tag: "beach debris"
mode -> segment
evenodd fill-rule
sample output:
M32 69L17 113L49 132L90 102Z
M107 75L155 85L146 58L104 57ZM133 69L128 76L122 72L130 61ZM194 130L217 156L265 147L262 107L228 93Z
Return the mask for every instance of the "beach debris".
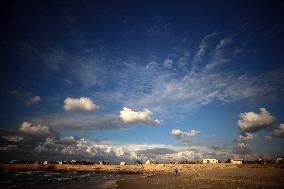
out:
M178 169L176 168L175 167L174 171L177 175L178 173Z

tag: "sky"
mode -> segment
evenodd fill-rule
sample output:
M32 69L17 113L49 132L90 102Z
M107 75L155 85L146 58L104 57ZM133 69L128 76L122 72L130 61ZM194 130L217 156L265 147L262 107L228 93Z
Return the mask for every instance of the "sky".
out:
M284 155L284 13L284 1L205 1L123 1L68 1L60 0L20 1L13 0L0 2L0 25L0 162L16 159L56 160L84 160L117 162L122 161L133 162L150 160L162 162L179 161L194 161L206 158L216 158L223 161L229 158L241 158L251 160L259 158L273 158Z

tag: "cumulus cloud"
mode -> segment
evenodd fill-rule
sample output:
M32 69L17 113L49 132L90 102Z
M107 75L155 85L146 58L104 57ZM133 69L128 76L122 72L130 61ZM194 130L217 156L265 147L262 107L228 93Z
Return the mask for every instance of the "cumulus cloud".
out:
M260 108L260 113L250 112L241 113L239 116L238 125L241 131L244 132L255 132L264 128L271 125L275 120L275 118L264 108Z
M66 111L75 112L91 112L96 110L100 107L94 103L93 102L90 98L84 97L82 97L78 99L67 97L64 101L64 108Z
M245 155L253 153L250 147L250 142L256 138L256 134L253 133L267 127L271 125L275 120L275 118L264 108L260 108L260 113L250 112L241 113L239 116L238 125L241 132L239 136L235 141L235 145L234 150L233 149L234 154ZM271 140L271 137L267 136L269 137L266 137L266 140Z
M250 154L252 151L250 147L250 146L249 142L255 139L256 138L256 134L245 132L246 133L241 133L236 141L235 146L233 150L233 151L235 154L239 154L243 155Z
M49 134L50 132L49 127L40 125L35 125L29 122L23 122L20 126L19 130L24 133L27 134L38 135L42 135Z
M284 124L280 124L280 125L277 129L272 132L272 136L277 137L279 137L284 138Z
M244 155L249 154L252 152L250 146L250 144L246 142L237 142L235 148L234 146L233 152L236 154L240 154Z
M182 131L178 129L173 129L171 132L172 136L173 136L178 139L181 139L187 136L192 136L190 137L195 136L196 136L200 134L200 131L192 130L189 132Z
M152 112L150 110L146 109L143 110L145 111L140 111L136 112L130 109L131 108L124 107L120 112L120 118L121 118L123 122L132 124L137 123L143 123L149 125L159 125L160 123L161 122L157 119L153 119L151 118Z
M39 96L34 96L32 97L26 102L27 106L32 106L37 104L41 102L41 97Z
M246 132L246 133L241 134L237 140L239 142L247 142L252 140L256 138L256 135L255 134Z
M124 155L124 152L122 148L117 148L115 152L116 156L119 157L120 157Z

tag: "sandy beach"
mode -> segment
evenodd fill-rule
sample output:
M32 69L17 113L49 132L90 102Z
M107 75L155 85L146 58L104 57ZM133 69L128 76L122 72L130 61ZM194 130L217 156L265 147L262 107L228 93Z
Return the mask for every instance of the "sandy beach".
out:
M245 165L237 165L231 164L220 163L216 164L168 164L146 165L127 165L123 166L117 165L39 165L17 164L0 164L0 170L34 171L39 170L48 170L66 172L70 171L98 173L115 174L129 174L129 179L119 179L109 180L95 184L89 185L85 182L81 184L69 182L67 182L60 184L53 184L51 188L112 188L117 187L118 189L143 188L190 188L194 188L198 189L205 188L227 188L231 189L252 188L284 188L284 168L276 164L266 165L259 165L255 164ZM52 185L42 186L42 188L48 188Z
M179 188L179 189L190 188L201 189L206 188L210 189L217 188L231 189L252 188L284 188L284 169L270 168L230 168L228 169L208 169L190 170L184 171L178 174L166 172L162 173L158 173L154 175L140 179L117 181L118 189L128 189L133 188L140 189L145 188L152 189L157 188L170 189L170 188L174 189Z

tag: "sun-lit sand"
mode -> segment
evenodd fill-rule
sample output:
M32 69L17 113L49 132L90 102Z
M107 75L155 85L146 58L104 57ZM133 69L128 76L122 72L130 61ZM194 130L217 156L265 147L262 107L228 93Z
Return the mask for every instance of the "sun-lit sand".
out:
M35 170L58 171L80 171L117 174L133 174L133 179L117 181L111 181L111 185L117 184L119 189L130 188L198 188L232 188L236 189L247 188L283 188L284 184L284 168L276 164L266 165L259 165L255 164L245 165L237 165L231 164L219 163L217 164L169 164L135 165L57 165L59 164L51 165L23 164L0 164L0 170L27 170L31 171Z

